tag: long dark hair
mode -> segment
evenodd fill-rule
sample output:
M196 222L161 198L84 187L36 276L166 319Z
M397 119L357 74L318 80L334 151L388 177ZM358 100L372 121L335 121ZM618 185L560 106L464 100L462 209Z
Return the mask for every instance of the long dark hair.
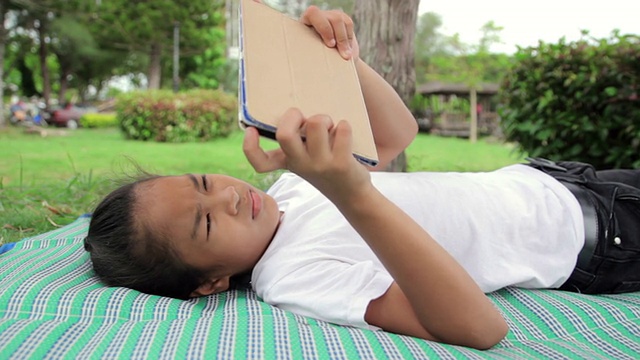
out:
M148 175L133 182L124 185L109 194L99 203L92 215L88 235L84 241L85 249L89 252L95 273L106 285L127 287L145 293L182 299L188 299L190 295L205 279L205 272L186 264L182 261L167 239L163 239L161 231L153 231L140 222L136 222L136 191L141 184L159 178L159 176Z

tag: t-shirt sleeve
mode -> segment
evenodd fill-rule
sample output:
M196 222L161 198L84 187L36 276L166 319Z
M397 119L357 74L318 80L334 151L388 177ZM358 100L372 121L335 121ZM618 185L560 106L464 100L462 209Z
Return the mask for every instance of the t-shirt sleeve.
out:
M371 301L383 295L394 281L388 273L375 270L373 264L369 261L353 264L332 260L327 260L308 264L282 278L276 282L261 295L265 302L291 312L336 324L345 325L374 330L380 329L366 323L364 319L367 307Z

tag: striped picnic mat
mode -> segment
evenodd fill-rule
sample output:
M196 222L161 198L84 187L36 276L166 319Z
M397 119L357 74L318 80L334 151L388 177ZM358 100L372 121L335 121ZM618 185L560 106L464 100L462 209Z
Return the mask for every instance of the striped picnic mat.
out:
M513 359L548 358L625 359L640 358L640 293L610 296L592 296L553 291L506 289L489 295L507 319L511 330L506 339L489 351L478 351L462 347L439 344L405 336L337 326L292 314L259 301L252 291L233 291L220 295L184 301L148 295L122 288L103 287L92 274L91 266L81 244L87 229L88 219L81 218L69 226L19 242L12 250L0 255L0 359L57 358L66 359L120 358L125 359L196 359L200 358L241 359L365 359L482 358Z

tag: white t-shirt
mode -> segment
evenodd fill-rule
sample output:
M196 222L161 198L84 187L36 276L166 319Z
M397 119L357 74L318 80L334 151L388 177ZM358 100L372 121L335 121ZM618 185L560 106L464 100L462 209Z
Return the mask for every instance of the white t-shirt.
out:
M373 184L417 222L461 264L485 293L509 286L532 288L555 288L564 283L574 268L578 254L584 243L583 217L578 201L563 185L548 175L524 165L514 165L493 172L477 173L371 173ZM284 214L273 240L253 270L252 287L265 302L295 313L338 324L374 329L365 322L364 317L368 303L384 294L394 280L366 243L344 218L334 205L311 185L297 175L286 173L267 192L274 197ZM402 246L402 238L397 238L397 246Z

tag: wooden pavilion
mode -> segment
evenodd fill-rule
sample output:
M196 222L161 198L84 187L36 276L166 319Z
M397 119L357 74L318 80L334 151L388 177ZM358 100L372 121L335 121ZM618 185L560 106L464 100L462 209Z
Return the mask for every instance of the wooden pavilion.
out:
M445 112L441 114L437 114L437 119L431 119L431 132L447 136L455 136L468 137L474 142L477 138L477 133L494 135L499 129L498 124L499 120L494 99L499 90L499 85L494 83L481 83L474 87L461 83L447 83L435 81L416 86L416 93L425 96L439 96L441 102L448 102L452 97L467 98L470 100L470 113L453 113Z

